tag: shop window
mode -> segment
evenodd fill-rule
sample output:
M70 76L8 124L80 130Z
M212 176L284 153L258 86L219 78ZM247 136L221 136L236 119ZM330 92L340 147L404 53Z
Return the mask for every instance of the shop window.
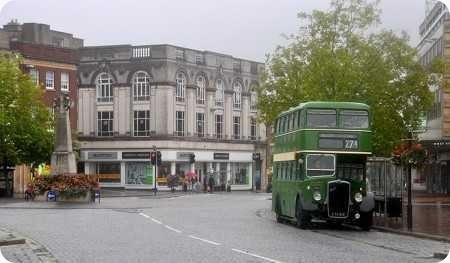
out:
M247 163L231 163L231 172L232 184L237 185L248 185L249 183L249 176L248 172L249 172L248 168L249 164Z
M96 173L99 179L100 184L101 183L121 183L121 174L120 176L121 171L120 167L120 163L106 162L99 162L97 163L96 164Z
M126 163L126 184L137 185L147 185L152 186L153 184L153 166L151 165L147 162L130 162Z

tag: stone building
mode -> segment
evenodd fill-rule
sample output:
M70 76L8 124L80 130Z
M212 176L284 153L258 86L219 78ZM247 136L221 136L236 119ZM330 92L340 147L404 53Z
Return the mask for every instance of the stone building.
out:
M419 140L429 153L429 163L423 172L418 174L414 181L415 185L430 192L446 193L450 193L450 90L443 86L449 84L449 75L433 74L435 78L442 80L442 85L431 86L430 90L434 95L434 100L433 105L427 113L425 132L419 134ZM426 16L419 29L420 37L420 41L417 47L419 59L423 67L429 68L435 59L443 59L447 64L450 54L450 14L446 6L441 1L427 1L427 5Z
M258 83L264 66L260 63L212 52L195 50L169 45L153 45L141 46L121 45L90 47L80 48L79 87L78 137L81 143L81 156L86 174L98 174L103 186L134 188L153 188L156 181L158 189L166 187L168 175L177 175L182 177L195 172L202 183L210 174L214 177L215 185L223 187L228 183L232 189L244 189L265 188L266 183L264 160L256 162L251 158L255 152L265 157L265 126L257 122L256 95L254 88ZM154 148L162 152L162 161L157 170L157 180L153 180L156 169L149 163L150 153ZM196 162L190 162L193 154Z

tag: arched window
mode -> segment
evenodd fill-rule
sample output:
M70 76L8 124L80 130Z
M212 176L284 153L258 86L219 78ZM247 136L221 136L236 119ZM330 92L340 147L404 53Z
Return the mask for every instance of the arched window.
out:
M184 73L180 72L181 73L177 73L176 80L176 101L179 102L184 102L185 98L186 79L186 77Z
M109 73L101 73L98 77L96 83L97 97L97 101L100 102L112 102L113 100L113 90L112 85L113 81Z
M219 78L216 82L216 87L215 102L216 106L220 106L221 107L223 106L224 98L224 88L223 81L220 79Z
M204 104L205 102L205 98L206 80L204 76L198 76L197 79L197 104Z
M242 108L241 107L241 102L242 84L241 86L240 82L236 81L233 86L233 108L238 109Z
M141 71L135 74L133 78L133 95L134 101L146 101L150 100L150 77L148 73Z

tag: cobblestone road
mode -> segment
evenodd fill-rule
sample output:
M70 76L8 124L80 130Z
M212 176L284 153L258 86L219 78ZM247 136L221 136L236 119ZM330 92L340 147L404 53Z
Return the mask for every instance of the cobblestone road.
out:
M367 232L347 228L335 229L328 229L323 225L318 225L308 230L301 230L289 225L284 225L276 223L270 209L271 202L266 194L234 193L230 194L203 194L182 196L177 198L155 199L144 197L122 198L105 198L100 205L80 205L72 206L68 210L63 204L56 209L46 209L46 204L39 203L27 204L0 204L0 224L15 230L45 245L60 262L176 262L303 262L328 262L333 263L346 262L439 262L432 257L433 253L448 251L450 244L375 231Z

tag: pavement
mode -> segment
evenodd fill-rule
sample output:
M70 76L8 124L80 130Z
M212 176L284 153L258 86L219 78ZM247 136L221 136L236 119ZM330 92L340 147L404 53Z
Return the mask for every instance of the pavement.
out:
M0 260L2 259L1 254L7 260L14 263L18 262L31 263L43 263L41 262L50 263L54 263L58 262L54 256L50 253L46 247L39 243L29 238L26 238L17 233L5 228L0 228Z
M299 229L291 225L277 223L271 209L270 195L245 192L233 192L231 193L199 194L187 194L175 197L157 199L150 196L137 196L104 198L100 204L84 204L76 206L65 204L58 209L52 208L56 203L38 202L29 202L22 205L2 202L0 210L0 224L8 229L20 230L20 236L25 236L45 246L60 263L142 262L209 262L292 263L322 262L326 263L371 262L434 262L439 262L438 257L450 249L450 243L436 241L376 231L367 232L348 227L332 228L325 224L318 223L306 230ZM11 262L34 262L32 261L16 261Z
M426 237L444 240L446 239L450 240L450 195L434 194L430 194L422 192L413 192L413 234L425 234L422 236ZM390 230L405 234L408 232L407 227L407 216L406 200L404 200L403 213L403 218L392 218L386 219L383 217L375 217L375 225L382 227L383 230Z

